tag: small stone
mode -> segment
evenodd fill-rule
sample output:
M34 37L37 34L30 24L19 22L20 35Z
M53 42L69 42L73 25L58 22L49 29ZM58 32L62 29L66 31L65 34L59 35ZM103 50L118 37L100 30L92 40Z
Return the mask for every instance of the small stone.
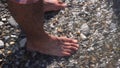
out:
M5 43L5 46L8 46L6 47L11 46L7 43Z
M4 61L2 60L4 59L0 59L0 62Z
M80 36L82 40L86 40L88 38L82 33L81 32Z
M92 47L91 47L87 49L87 51L91 51L95 49Z
M16 29L15 32L20 33L18 32L22 32L18 29Z
M21 63L18 61L14 63L17 65L19 65Z
M120 62L120 59L118 59L118 62Z
M81 27L81 29L80 29L83 34L88 35L90 33L90 29L88 25L86 24L88 23L84 23Z
M102 68L106 66L106 63L102 63L101 65L100 63L100 68Z
M115 23L111 23L110 26L111 32L115 32L117 30L116 25Z
M1 20L0 22L0 26L4 24Z
M24 47L27 40L27 38L22 39L19 43L20 45L20 47Z
M80 36L80 31L75 33L78 35L76 36Z
M4 53L2 52L4 51L0 50L0 54Z
M92 56L91 57L91 62L94 63L96 62L96 57ZM94 48L91 49L94 50Z
M64 67L64 64L62 63L57 64L61 67Z
M11 37L9 36L5 36L5 38L3 39L7 40Z
M2 21L7 21L7 19L6 18L2 18Z
M17 27L18 25L14 18L11 16L8 20L9 23L13 26Z
M91 68L95 68L95 64L90 64L90 66Z
M7 51L7 54L11 54L13 52L11 51Z
M4 43L1 39L0 42L0 49L4 47Z
M68 63L70 64L66 65L66 68L74 68L74 64Z
M17 36L15 35L10 35L12 36L10 37L17 38Z
M10 45L14 45L15 43L16 42L12 41L11 40Z
M78 63L77 60L75 60L72 59L68 61L73 64L77 64Z
M58 28L57 31L59 32L63 32L62 28Z
M50 24L51 29L52 28L54 28L56 27L52 24Z

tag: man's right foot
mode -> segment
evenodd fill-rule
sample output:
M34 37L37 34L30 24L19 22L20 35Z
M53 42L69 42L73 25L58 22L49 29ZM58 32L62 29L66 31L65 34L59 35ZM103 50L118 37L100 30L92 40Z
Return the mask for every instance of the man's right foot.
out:
M74 52L78 50L79 46L77 43L77 40L72 39L64 37L61 37L49 36L49 40L45 40L40 38L41 39L33 40L28 40L27 49L30 50L39 52L44 54L58 56L69 56L73 54Z

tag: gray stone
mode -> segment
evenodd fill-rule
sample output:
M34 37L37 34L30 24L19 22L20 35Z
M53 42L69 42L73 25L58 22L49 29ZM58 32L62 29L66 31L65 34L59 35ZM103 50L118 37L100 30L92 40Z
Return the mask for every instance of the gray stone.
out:
M0 22L0 26L2 26L4 24L1 20Z
M9 36L5 36L4 39L7 40L11 37Z
M27 40L27 38L22 39L19 43L20 45L20 47L24 47Z
M88 51L93 51L94 49L94 47L91 47L86 50Z
M99 0L91 0L92 3L94 3L98 1Z
M80 36L82 40L86 40L88 38L82 33L81 32Z
M18 25L14 18L11 16L8 20L9 23L13 26L17 27Z
M90 33L90 29L88 25L86 24L88 23L84 23L81 27L81 29L80 29L83 34L88 35Z
M4 47L4 43L1 39L0 41L0 48L3 48Z
M110 26L111 32L115 32L117 30L116 25L115 23L111 23Z

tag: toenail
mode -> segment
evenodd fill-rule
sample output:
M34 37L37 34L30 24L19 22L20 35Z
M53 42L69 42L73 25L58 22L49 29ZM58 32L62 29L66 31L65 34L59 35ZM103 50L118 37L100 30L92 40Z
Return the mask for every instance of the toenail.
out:
M77 46L78 47L79 47L78 43Z
M58 3L63 3L63 1L62 0L58 0Z
M78 50L78 48L75 49Z
M73 42L77 43L78 41L77 40L73 40Z

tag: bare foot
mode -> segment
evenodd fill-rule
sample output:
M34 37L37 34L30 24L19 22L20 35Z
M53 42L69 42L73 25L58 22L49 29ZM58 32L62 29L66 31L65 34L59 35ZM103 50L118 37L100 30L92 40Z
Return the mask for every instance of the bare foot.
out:
M61 37L49 36L49 40L45 40L40 38L41 39L34 40L30 40L32 41L28 40L27 48L30 50L39 52L44 54L58 56L69 56L74 53L74 52L78 50L79 46L77 43L77 40L69 39L71 38Z
M56 11L64 8L68 5L66 3L60 2L58 1L60 0L44 0L44 12L51 11Z

